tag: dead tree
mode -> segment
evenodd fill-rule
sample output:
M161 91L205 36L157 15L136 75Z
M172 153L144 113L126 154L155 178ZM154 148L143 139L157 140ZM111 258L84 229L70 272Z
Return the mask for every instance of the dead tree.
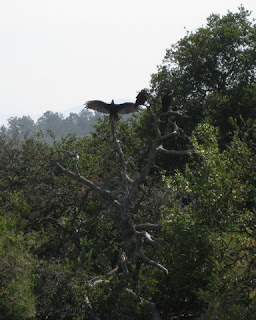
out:
M158 262L155 257L147 257L143 250L143 244L146 242L153 245L158 242L152 234L160 229L159 224L145 223L135 224L131 210L131 204L136 198L137 191L141 185L146 179L149 174L150 170L155 164L156 157L160 153L164 153L168 155L180 155L189 154L191 150L168 150L163 147L163 143L172 137L175 137L184 133L178 126L175 121L175 117L184 117L180 112L169 110L164 113L161 111L155 112L149 107L146 109L152 114L153 120L154 133L155 137L152 141L147 160L143 168L134 180L131 178L128 171L126 158L119 140L118 140L115 128L116 123L113 117L109 117L112 135L116 150L119 156L121 165L121 175L123 183L123 190L116 197L114 191L102 188L80 174L78 164L79 158L75 153L73 156L73 171L68 170L56 161L55 164L64 174L86 185L93 191L108 198L115 203L116 211L120 220L121 230L121 240L117 267L108 274L116 273L124 277L128 276L131 271L130 265L135 264L139 261L153 266L161 270L164 274L168 274L167 268ZM160 117L164 114L168 120L170 131L166 134L162 134L160 127ZM102 281L98 279L93 283L97 284ZM130 245L135 242L134 246Z

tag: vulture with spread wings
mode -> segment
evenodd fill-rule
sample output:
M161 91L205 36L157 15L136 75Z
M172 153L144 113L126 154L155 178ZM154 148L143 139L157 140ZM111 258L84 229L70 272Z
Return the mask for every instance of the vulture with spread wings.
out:
M114 118L116 120L120 119L119 118L118 114L127 114L137 112L139 111L139 106L144 104L147 100L147 93L145 89L141 90L143 91L140 91L136 98L136 102L134 103L128 102L119 104L115 104L113 99L110 104L109 104L99 100L93 100L85 102L86 108L90 109L103 113L108 114Z

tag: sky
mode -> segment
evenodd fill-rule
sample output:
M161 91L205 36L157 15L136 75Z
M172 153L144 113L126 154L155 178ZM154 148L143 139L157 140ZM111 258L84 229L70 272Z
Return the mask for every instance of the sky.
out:
M256 16L256 0L217 0L213 1L197 0L128 0L0 0L0 119L12 116L29 115L33 117L41 115L48 110L59 112L83 105L86 100L99 99L107 102L120 99L135 100L136 95L142 88L149 87L151 75L157 71L157 66L161 64L167 48L186 35L186 31L192 31L206 24L206 19L211 13L226 14L228 10L234 12L242 3L247 10L252 11L252 18Z

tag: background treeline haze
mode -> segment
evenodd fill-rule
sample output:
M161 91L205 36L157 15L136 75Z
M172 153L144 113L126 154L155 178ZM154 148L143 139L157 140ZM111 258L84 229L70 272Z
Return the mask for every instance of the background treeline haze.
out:
M30 116L14 117L8 118L8 126L2 126L0 130L0 134L4 134L10 137L15 137L13 136L18 135L22 138L32 136L36 133L41 132L47 136L48 131L52 131L57 137L61 137L71 133L75 134L78 136L83 136L93 131L93 126L96 122L96 119L101 115L97 115L81 107L81 111L77 114L78 113L71 113L66 117L60 113L49 111L45 112L36 122Z

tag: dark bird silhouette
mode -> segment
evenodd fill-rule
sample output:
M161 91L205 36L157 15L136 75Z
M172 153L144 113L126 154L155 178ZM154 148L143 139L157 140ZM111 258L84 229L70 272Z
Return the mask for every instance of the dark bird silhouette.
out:
M87 101L85 104L87 109L88 108L102 113L108 114L113 117L116 120L120 119L119 118L118 114L127 114L131 113L136 112L139 110L138 106L137 106L133 103L128 102L119 104L115 104L113 99L110 104L109 104L99 100L90 100L92 101Z
M99 100L95 100L87 101L85 104L86 108L90 109L103 113L108 114L116 120L120 119L119 118L119 114L128 114L136 112L140 111L139 110L139 106L145 103L146 99L146 92L147 91L143 90L137 95L135 103L129 102L119 104L115 104L113 99L110 104L109 104Z
M147 89L144 89L140 91L136 97L136 99L135 106L144 105L145 103L148 99L148 94L146 90Z
M161 98L162 106L162 112L168 112L169 109L173 101L173 97L171 92L166 94Z

